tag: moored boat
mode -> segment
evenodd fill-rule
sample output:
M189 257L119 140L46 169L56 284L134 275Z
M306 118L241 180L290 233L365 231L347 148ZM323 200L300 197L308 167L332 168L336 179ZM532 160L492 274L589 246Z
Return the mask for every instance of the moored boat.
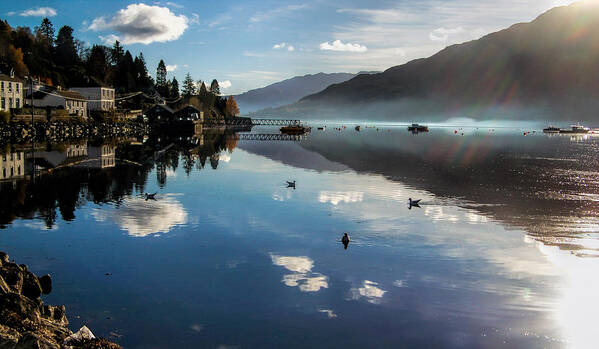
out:
M546 133L558 133L562 130L560 128L550 125L548 127L543 129L543 132Z
M589 133L590 129L587 127L586 127L579 124L575 125L571 125L571 129L563 129L558 132L561 134L585 134Z
M416 124L418 123L414 123L410 126L408 126L408 131L415 132L427 132L429 131L428 126L422 125Z
M293 125L289 126L285 126L280 128L280 132L285 134L298 135L303 134L310 131L310 128L308 127L303 126L299 125Z

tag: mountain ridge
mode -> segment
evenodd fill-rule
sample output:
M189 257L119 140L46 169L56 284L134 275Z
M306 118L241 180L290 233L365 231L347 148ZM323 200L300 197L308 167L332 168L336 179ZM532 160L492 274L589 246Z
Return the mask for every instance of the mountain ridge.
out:
M306 96L296 103L272 110L273 114L317 115L321 118L363 118L375 115L375 119L390 120L417 116L422 120L435 120L452 117L463 116L479 119L500 118L521 118L523 114L533 118L583 120L591 118L590 114L599 107L599 60L599 4L595 2L580 2L567 6L555 7L538 16L531 22L514 24L508 28L488 34L477 40L449 46L429 57L416 59L405 64L392 67L379 74L357 76L345 82L330 85L322 91Z

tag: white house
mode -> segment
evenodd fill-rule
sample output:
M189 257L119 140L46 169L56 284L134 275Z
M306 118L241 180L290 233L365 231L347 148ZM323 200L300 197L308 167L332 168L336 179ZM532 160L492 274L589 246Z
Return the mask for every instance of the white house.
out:
M69 90L79 93L88 99L89 110L110 111L115 109L115 89L108 87L99 86L97 87L74 87Z
M18 151L16 152L9 152L3 153L0 157L0 180L13 179L18 178L22 178L25 174L25 155L23 151Z
M87 99L79 93L74 91L54 90L45 90L43 91L36 91L34 94L34 103L35 107L62 107L72 116L79 116L87 119Z
M20 79L4 74L0 74L0 111L8 111L12 108L21 108L23 105L23 83Z

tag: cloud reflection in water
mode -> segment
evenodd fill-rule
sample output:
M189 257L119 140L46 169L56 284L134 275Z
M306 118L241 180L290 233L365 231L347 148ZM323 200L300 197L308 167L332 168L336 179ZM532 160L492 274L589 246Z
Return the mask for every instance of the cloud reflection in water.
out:
M99 222L105 222L111 220L118 225L131 236L138 237L143 237L154 234L163 233L167 233L177 225L187 224L188 215L182 204L170 193L161 197L157 200L146 200L141 198L133 197L125 199L120 207L108 211L106 208L96 209L92 212L92 216Z
M313 260L308 257L303 256L297 257L285 256L281 256L270 254L273 264L283 267L294 273L284 275L282 281L286 286L293 287L298 287L303 292L316 292L323 288L328 288L328 277L319 273L312 272L313 264Z

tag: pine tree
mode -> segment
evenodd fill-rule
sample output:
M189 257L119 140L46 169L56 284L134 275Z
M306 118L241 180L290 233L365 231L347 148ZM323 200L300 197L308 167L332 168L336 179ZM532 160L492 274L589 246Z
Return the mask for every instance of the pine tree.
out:
M60 28L57 36L55 49L56 53L56 64L65 67L70 67L76 64L79 60L79 56L78 56L74 38L73 37L73 29L69 26L64 26Z
M183 96L189 97L189 96L197 94L196 86L195 85L194 81L191 76L190 73L187 73L183 82L183 86L182 91Z
M220 94L220 89L218 81L215 79L214 79L211 84L210 88L210 92L217 96L221 95Z
M36 27L36 32L38 32L52 45L54 41L54 39L55 31L52 23L47 17L42 20L40 27Z
M110 53L111 53L111 61L113 65L117 65L123 57L124 55L124 50L119 41L117 40L116 40Z
M173 98L179 98L180 94L179 89L179 85L177 79L174 77L173 77L170 88L170 97Z
M155 83L158 93L165 97L168 95L167 78L166 79L167 71L166 66L163 60L161 59L158 65L156 75L156 83Z

